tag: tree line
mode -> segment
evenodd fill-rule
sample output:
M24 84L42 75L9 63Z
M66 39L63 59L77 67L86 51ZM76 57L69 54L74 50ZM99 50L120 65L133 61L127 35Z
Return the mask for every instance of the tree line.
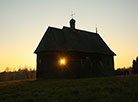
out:
M20 68L16 71L10 71L9 68L6 68L5 71L0 73L0 81L4 81L15 80L30 79L35 79L36 77L36 70L35 69L31 69L30 67L30 69L26 68Z
M116 70L115 71L115 75L127 75L134 74L138 74L138 58L137 56L136 60L133 60L132 65L131 67L127 68L119 68Z

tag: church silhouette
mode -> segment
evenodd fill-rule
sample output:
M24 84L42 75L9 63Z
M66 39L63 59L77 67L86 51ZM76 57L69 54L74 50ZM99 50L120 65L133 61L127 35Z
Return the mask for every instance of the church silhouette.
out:
M107 45L97 32L91 32L83 30L77 29L76 30L75 25L76 21L72 18L69 23L70 23L70 27L65 27L65 26L61 29L53 27L48 27L42 39L39 44L34 53L38 54L37 55L37 79L62 78L74 78L89 77L106 76L110 76L114 74L114 56L116 55Z

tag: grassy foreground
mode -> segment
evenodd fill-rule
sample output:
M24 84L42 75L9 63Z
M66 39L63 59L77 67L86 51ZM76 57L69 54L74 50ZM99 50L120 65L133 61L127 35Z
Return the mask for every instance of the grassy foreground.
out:
M78 79L63 79L45 80L28 80L12 81L0 82L0 102L138 102L138 76L120 76L116 77L110 77L98 78Z

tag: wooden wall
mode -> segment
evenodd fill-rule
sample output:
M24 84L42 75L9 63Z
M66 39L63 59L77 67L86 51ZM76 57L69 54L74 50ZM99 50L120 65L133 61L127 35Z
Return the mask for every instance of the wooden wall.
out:
M82 53L78 52L48 52L46 53L38 53L37 56L37 77L38 79L43 78L72 78L89 77L106 76L113 75L114 71L114 61L113 56L110 56L99 54ZM66 65L64 66L59 65L59 59L63 57L68 60L67 61Z

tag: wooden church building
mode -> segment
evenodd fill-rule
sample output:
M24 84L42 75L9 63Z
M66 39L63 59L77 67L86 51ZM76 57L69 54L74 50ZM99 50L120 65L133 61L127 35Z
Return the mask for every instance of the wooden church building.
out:
M38 54L37 55L37 79L62 78L73 78L90 77L105 76L109 76L114 74L114 57L116 54L110 49L97 32L96 33L78 29L75 28L75 23L76 21L72 18L70 21L70 27L64 27L61 29L53 27L48 27L42 39L39 44L34 53Z

